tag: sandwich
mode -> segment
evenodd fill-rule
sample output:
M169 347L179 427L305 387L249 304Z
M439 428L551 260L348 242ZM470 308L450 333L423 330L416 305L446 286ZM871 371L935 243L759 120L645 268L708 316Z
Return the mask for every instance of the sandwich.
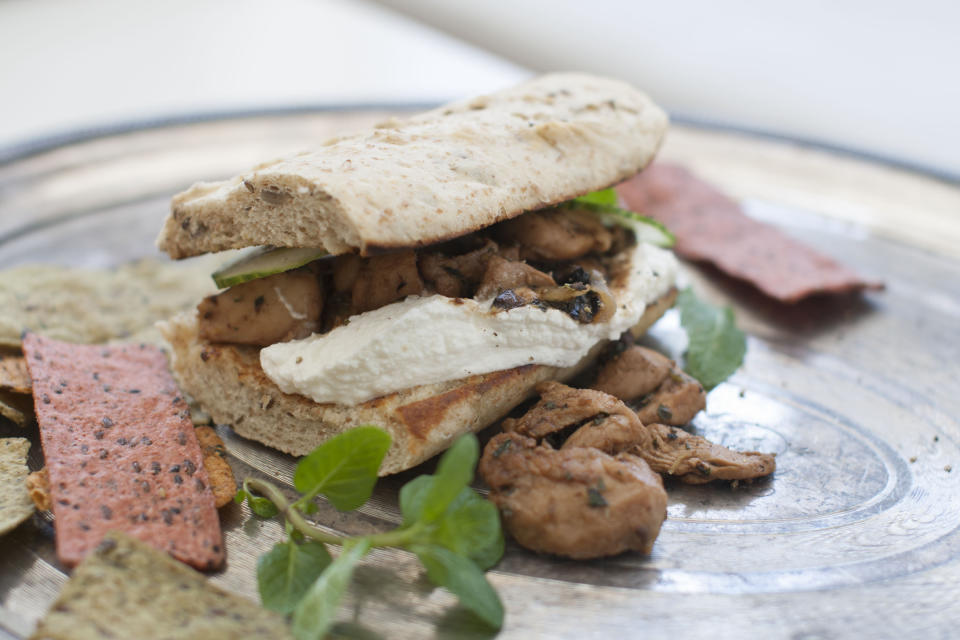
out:
M174 259L246 247L246 252L213 275L222 290L160 327L171 347L171 367L182 388L218 423L230 424L238 434L295 455L304 455L330 437L361 424L374 424L391 433L393 443L380 470L381 476L413 467L449 446L460 434L493 424L533 393L538 382L568 380L586 367L608 343L629 330L639 335L671 305L677 264L667 246L670 235L647 219L612 206L609 188L642 170L659 150L668 117L647 96L621 81L580 74L551 74L504 91L453 104L328 141L314 150L268 162L226 181L197 184L174 198L157 245Z

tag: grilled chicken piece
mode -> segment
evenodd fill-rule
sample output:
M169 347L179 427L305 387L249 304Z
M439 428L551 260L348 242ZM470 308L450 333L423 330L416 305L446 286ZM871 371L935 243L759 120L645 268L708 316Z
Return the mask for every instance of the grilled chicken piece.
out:
M461 255L449 256L439 253L422 253L419 257L419 270L424 281L435 292L448 297L468 297L482 279L490 260L498 251L498 245L488 238L484 245L477 249Z
M593 214L567 209L553 209L542 211L530 212L500 224L497 229L498 238L520 244L520 258L527 260L564 260L575 259L592 252L604 253L612 247L613 236Z
M504 431L538 439L561 431L567 428L578 426L599 416L621 415L626 421L635 418L635 414L615 397L598 391L573 388L558 382L542 382L535 388L542 398L528 412L518 419L507 419L503 421L502 427Z
M591 388L613 395L626 401L654 392L666 379L675 363L665 356L653 350L635 345L627 348L606 363L599 371L595 380L591 385Z
M643 458L654 471L678 477L684 482L690 484L701 484L716 480L734 480L751 479L772 474L776 470L775 455L756 452L736 452L678 428L657 424L649 424L648 428L652 437L650 445L634 447L630 452Z
M671 425L683 425L689 423L706 405L706 393L699 382L674 366L665 379L650 396L642 399L642 404L637 410L637 415L644 424L661 423Z
M372 257L362 261L352 288L351 311L355 314L376 309L409 296L422 293L425 289L417 268L417 257L415 251L410 250Z
M660 479L642 459L625 454L614 458L595 449L575 448L556 450L520 435L503 433L496 436L487 445L479 465L480 475L491 488L489 498L500 509L505 527L519 544L534 551L581 559L609 556L632 550L649 553L666 516L667 497Z
M491 256L488 262L479 287L475 296L479 300L491 298L507 290L515 289L519 287L554 287L558 285L551 276L523 262L511 262L499 256Z
M614 456L638 446L642 448L649 447L651 443L651 436L648 430L639 419L634 412L621 402L616 413L609 414L601 413L586 422L563 443L562 449L581 447L595 448Z
M263 346L306 337L318 329L324 298L320 281L308 266L243 283L204 299L198 306L200 337L209 341Z

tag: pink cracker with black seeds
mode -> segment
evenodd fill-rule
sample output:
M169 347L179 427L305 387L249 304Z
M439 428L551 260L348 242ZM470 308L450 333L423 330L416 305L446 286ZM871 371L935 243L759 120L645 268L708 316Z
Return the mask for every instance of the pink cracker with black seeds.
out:
M717 189L680 166L656 163L616 188L629 209L652 217L665 224L676 237L675 253L687 259L712 263L723 272L752 284L767 295L785 303L794 303L815 294L840 294L869 289L883 289L883 283L864 279L850 269L791 238L777 229L745 215L738 204Z
M149 345L75 345L31 334L24 335L23 348L32 381L36 413L49 477L55 523L57 555L66 566L74 566L99 544L107 530L121 530L197 568L208 569L221 565L224 557L221 530L209 481L188 409L168 370L165 354L157 348Z

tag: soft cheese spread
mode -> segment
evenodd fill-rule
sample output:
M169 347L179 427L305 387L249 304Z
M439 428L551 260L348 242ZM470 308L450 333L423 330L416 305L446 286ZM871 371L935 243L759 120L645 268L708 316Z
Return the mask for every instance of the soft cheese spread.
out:
M614 292L618 309L610 321L581 325L561 310L524 306L507 310L491 309L491 300L455 299L439 295L417 296L351 317L348 323L324 334L316 334L304 339L274 344L261 350L260 358L264 373L286 393L296 393L321 403L357 404L385 394L420 385L436 383L531 364L565 367L574 365L600 340L614 339L639 321L647 305L667 292L675 281L677 265L672 252L642 243L634 249L630 271L623 288Z

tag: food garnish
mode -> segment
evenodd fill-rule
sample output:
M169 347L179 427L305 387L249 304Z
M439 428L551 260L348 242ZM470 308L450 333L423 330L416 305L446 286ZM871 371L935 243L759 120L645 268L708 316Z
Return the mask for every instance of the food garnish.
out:
M685 371L702 383L707 390L714 388L735 372L742 363L746 350L746 335L736 326L732 307L717 308L698 299L691 289L687 288L678 294L677 305L680 311L681 324L687 333L688 344L685 356Z
M634 231L638 241L646 242L658 246L669 248L674 246L676 239L669 229L662 223L654 218L625 209L618 206L618 197L615 189L610 188L581 196L562 205L568 208L591 212L601 218L604 222L625 227Z
M253 513L260 517L284 516L288 536L258 561L258 585L264 606L280 613L292 614L292 629L297 639L322 638L333 622L340 601L361 558L373 547L396 547L415 553L426 569L429 580L458 596L460 603L490 627L499 629L503 621L503 606L482 572L497 563L504 550L497 509L469 488L478 456L478 442L471 432L461 437L442 455L434 475L421 475L404 485L400 492L401 526L393 530L361 537L341 537L311 524L304 517L317 509L313 499L322 495L340 510L354 510L370 499L378 469L391 441L389 434L368 424L335 436L298 462L293 482L302 497L291 503L272 482L248 477L235 499L247 502ZM325 544L343 547L337 558L332 561Z

